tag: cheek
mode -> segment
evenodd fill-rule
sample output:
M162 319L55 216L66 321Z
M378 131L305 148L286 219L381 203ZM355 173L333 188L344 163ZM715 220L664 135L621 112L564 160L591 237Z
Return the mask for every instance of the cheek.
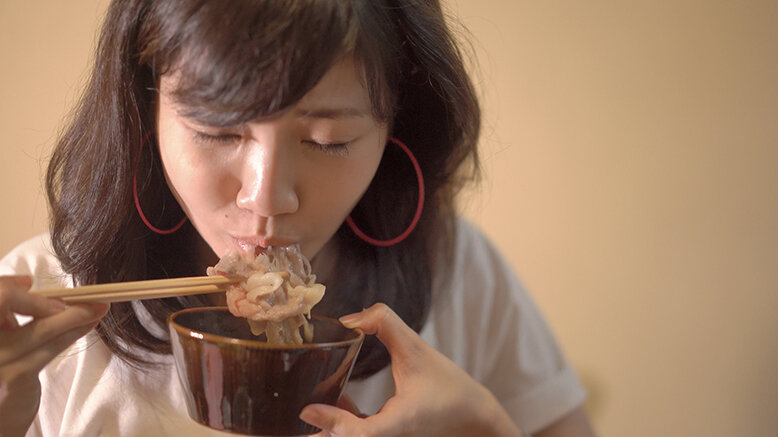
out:
M348 211L344 211L344 215L357 203L368 186L374 173L371 167L367 167L362 166L339 172L333 183L328 185L332 191L329 197L336 203L347 207Z
M311 202L319 217L326 218L328 225L336 230L339 225L360 199L370 183L379 163L382 149L378 151L373 150L347 159L342 162L332 165L321 171L314 177L310 177L306 184L308 189L304 200Z
M225 163L217 159L188 151L183 148L174 146L168 147L161 145L160 150L168 184L171 190L192 221L196 224L208 220L210 214L222 207L231 203L237 190L236 180L231 174Z

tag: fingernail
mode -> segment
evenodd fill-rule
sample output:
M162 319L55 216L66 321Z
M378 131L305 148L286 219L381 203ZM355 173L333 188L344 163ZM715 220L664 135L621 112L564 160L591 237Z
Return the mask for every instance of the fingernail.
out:
M348 328L352 328L355 327L358 322L361 318L361 313L354 313L352 314L346 315L339 318L339 320L344 326Z

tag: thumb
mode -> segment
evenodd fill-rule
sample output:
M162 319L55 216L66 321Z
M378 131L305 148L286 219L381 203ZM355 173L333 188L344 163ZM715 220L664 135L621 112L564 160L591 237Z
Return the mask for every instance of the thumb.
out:
M364 435L367 425L364 419L360 419L353 414L340 408L324 404L312 404L305 407L299 415L300 419L323 430L323 435L331 435L334 437L342 437L356 435Z
M407 325L396 313L383 303L377 303L361 312L344 316L339 319L342 324L348 328L359 328L367 334L374 334L387 348L393 359L401 358L410 350L419 349L420 345L424 343L420 336Z

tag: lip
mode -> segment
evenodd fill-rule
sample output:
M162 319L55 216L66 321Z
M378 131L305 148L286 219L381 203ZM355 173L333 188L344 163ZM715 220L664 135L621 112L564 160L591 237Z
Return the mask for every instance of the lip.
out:
M270 246L289 246L298 243L293 239L271 236L233 236L232 238L237 246L244 251L252 251L257 247L266 248Z

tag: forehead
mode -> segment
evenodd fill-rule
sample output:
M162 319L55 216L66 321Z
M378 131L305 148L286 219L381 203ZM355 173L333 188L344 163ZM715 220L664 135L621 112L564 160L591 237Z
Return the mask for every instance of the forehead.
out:
M366 113L370 112L371 103L362 72L357 63L351 58L346 58L334 64L316 85L303 96L296 106L302 109L311 109L321 106L352 107Z
M335 63L315 85L297 102L287 109L293 109L303 115L309 113L325 114L334 110L337 115L348 115L372 116L370 94L365 85L365 80L363 70L350 56ZM159 85L160 93L166 100L178 107L184 114L195 108L188 108L176 101L175 93L178 88L180 76L175 69L161 76Z

